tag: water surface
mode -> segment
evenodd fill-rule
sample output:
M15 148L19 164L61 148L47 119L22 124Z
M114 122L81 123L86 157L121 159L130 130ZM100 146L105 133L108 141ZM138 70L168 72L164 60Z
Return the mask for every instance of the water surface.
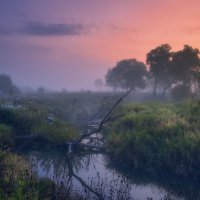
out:
M90 193L89 198L96 198L96 194L92 191L102 194L105 199L115 199L131 199L144 200L151 199L155 200L160 199L198 199L199 192L198 190L198 186L185 182L185 183L180 180L169 178L159 180L159 177L156 179L146 175L141 175L130 170L117 169L112 164L111 166L107 155L101 154L83 153L73 154L68 154L62 151L53 149L44 149L32 150L26 151L27 158L31 161L34 170L35 170L39 177L47 177L58 183L61 183L65 185L70 185L71 189L83 195Z

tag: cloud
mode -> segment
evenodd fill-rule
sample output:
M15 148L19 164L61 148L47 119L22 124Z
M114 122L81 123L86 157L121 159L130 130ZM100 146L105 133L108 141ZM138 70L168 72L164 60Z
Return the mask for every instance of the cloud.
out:
M85 33L86 33L89 31L90 27L89 25L84 25L80 23L67 23L69 24L61 23L48 23L40 22L31 21L27 22L20 27L16 28L12 27L1 27L0 30L0 35L4 36L15 35L22 35L41 36L62 36L79 35Z
M53 36L72 35L79 35L84 32L86 32L88 28L81 24L62 24L64 23L56 24L50 24L39 22L27 22L21 30L22 33L27 35L44 36Z

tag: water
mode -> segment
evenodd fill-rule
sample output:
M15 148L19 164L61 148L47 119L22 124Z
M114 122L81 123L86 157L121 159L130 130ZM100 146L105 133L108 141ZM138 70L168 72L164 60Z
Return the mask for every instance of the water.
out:
M199 194L198 189L192 186L188 183L184 184L182 181L174 180L161 180L157 181L154 179L147 176L132 173L131 171L124 170L118 170L109 164L109 160L105 154L98 154L80 153L76 154L72 153L68 154L54 149L48 150L50 149L44 149L26 151L26 155L33 165L33 169L35 170L39 177L47 177L53 180L57 183L62 183L66 185L70 183L73 190L83 195L86 190L90 195L87 199L97 198L95 191L103 194L104 199L109 199L110 194L112 193L112 199L124 199L153 200L191 199L197 199Z
M40 146L33 149L27 149L22 152L31 162L35 171L40 178L48 177L58 184L61 183L68 187L76 193L83 195L87 199L99 199L99 193L103 199L123 200L123 199L146 200L193 200L200 199L200 188L199 184L193 183L188 180L182 180L168 175L161 177L142 174L129 169L124 169L111 163L107 155L100 153L96 153L89 151L73 152L70 144L67 152L66 151L55 149L51 147L46 148L45 145ZM92 135L93 139L88 138L81 141L85 144L102 145L103 143L94 140L94 138L102 138L100 133ZM98 127L94 124L88 126L88 132L92 132Z

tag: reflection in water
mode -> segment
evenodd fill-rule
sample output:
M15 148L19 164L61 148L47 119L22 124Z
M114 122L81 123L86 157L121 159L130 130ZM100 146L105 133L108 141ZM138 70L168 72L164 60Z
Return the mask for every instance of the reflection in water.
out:
M67 154L58 150L54 149L50 150L45 148L37 150L26 150L26 154L31 161L39 177L47 177L53 180L55 183L63 185L67 188L72 192L77 193L81 195L86 199L139 199L144 200L151 199L155 200L160 199L166 200L169 199L185 199L180 197L182 194L174 193L170 190L165 185L161 184L160 185L150 180L145 180L144 176L141 176L141 180L137 174L132 176L127 172L124 174L120 173L113 168L107 166L106 156L102 154L83 153L73 153Z
M125 178L118 176L114 176L109 173L105 173L102 161L102 156L97 154L78 155L70 154L65 154L55 150L52 152L47 151L43 149L42 151L33 151L29 152L29 156L39 177L47 177L52 179L58 184L62 183L66 186L70 187L76 194L77 192L86 198L97 199L131 199L129 195L130 193L130 186L129 182Z
M195 200L199 200L200 198L200 183L189 180L182 177L176 177L166 172L161 174L160 173L152 175L150 175L141 170L142 171L136 171L125 168L120 168L118 164L114 164L109 162L109 159L107 163L107 168L112 168L117 169L117 170L122 176L126 176L131 180L131 184L138 186L144 187L145 186L152 186L152 190L156 191L160 191L160 194L165 194L164 200L165 199L169 199L167 200L176 199ZM161 199L159 198L155 196L155 199Z

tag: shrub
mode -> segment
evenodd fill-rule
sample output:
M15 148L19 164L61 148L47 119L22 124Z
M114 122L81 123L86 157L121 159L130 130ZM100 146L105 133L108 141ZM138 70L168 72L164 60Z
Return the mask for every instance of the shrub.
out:
M12 131L10 127L4 124L0 124L0 149L2 149L6 147L7 146L11 146L13 142L12 139Z
M186 99L191 96L191 90L189 86L187 86L180 84L182 85L178 85L174 87L171 91L171 95L174 100L179 101Z

